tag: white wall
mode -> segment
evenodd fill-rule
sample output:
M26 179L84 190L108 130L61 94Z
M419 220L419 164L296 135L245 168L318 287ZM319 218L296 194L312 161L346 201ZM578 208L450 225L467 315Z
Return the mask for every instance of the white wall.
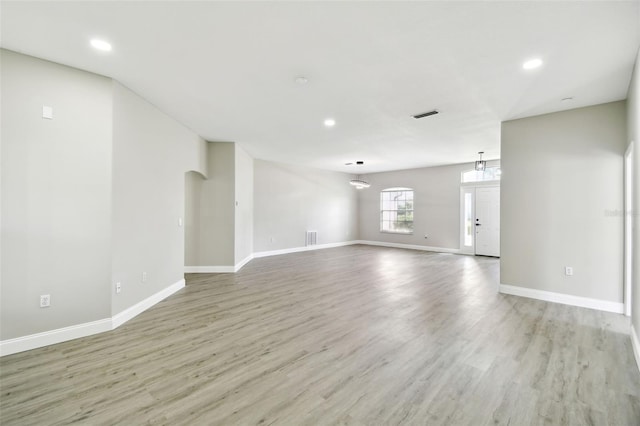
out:
M510 121L502 123L501 150L502 183L501 188L501 282L504 284L613 302L622 302L623 219L619 212L623 211L623 158L625 150L626 111L624 101ZM564 266L574 267L574 276L570 277L564 275Z
M423 168L371 174L366 176L372 187L359 191L360 214L359 219L359 234L361 240L425 246L450 249L460 249L460 195L461 173L474 169L474 163L447 166ZM414 231L412 235L393 234L380 232L380 191L392 187L408 187L414 189ZM491 161L491 165L498 164Z
M336 243L358 239L357 230L358 201L356 191L349 183L350 175L342 173L319 170L259 160L254 160L254 251L259 252L304 247L306 230L317 230L318 244Z
M3 340L110 317L111 183L112 165L111 142L112 133L111 124L112 113L111 80L97 75L1 49L1 179L2 212L1 221L1 296L0 339ZM39 297L42 293L51 295L51 307L39 308ZM53 106L53 120L42 119L42 105Z
M193 170L205 173L200 155L204 150L204 140L120 84L113 82L113 231L112 283L121 282L123 291L118 295L113 292L112 313L115 314L183 279L184 263L184 227L179 227L179 220L184 214L185 199L184 194L185 171ZM142 272L147 273L147 282L142 282Z
M254 189L253 158L248 155L239 145L235 144L235 198L236 202L235 211L235 260L234 264L237 265L244 260L253 254L253 224L254 212L253 197Z
M634 141L634 204L631 210L628 214L633 214L633 221L634 231L633 236L634 258L633 262L632 321L636 332L640 332L640 50L637 56L631 83L629 89L627 103L627 142Z

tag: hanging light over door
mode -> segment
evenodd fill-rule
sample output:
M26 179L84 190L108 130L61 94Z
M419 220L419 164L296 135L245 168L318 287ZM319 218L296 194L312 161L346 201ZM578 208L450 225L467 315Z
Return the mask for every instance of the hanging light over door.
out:
M478 152L480 159L476 161L475 162L475 170L478 171L485 171L486 167L486 161L484 160L482 160L482 155L485 153L481 151L482 152Z

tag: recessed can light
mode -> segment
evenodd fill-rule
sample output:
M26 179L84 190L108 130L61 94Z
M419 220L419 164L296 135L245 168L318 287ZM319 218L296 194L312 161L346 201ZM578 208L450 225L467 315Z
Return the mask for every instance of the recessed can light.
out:
M112 48L111 44L103 40L97 39L91 39L90 43L94 48L103 51L110 51L113 49Z
M571 101L575 98L571 97L564 97L566 98L562 98L561 101L562 102L566 102Z
M527 70L534 69L539 67L543 64L542 60L538 58L534 58L523 63L522 67Z
M324 120L324 125L327 127L333 127L336 123L336 121L335 120L331 118L328 118Z

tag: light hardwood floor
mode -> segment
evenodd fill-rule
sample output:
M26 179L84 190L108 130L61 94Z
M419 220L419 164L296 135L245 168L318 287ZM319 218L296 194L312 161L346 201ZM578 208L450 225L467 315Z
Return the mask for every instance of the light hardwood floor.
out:
M363 246L347 247L255 259L236 274L189 274L186 288L114 331L0 359L0 421L3 425L92 424L155 424L188 425L277 424L284 425L329 424L378 425L413 424L444 425L640 425L640 379L627 332L629 322L621 315L496 294L499 262L495 259Z

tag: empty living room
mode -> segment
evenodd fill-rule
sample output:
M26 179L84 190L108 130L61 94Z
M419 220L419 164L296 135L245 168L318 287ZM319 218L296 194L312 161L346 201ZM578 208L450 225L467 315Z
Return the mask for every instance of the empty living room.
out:
M640 1L17 1L0 0L0 425L585 425L640 426Z

